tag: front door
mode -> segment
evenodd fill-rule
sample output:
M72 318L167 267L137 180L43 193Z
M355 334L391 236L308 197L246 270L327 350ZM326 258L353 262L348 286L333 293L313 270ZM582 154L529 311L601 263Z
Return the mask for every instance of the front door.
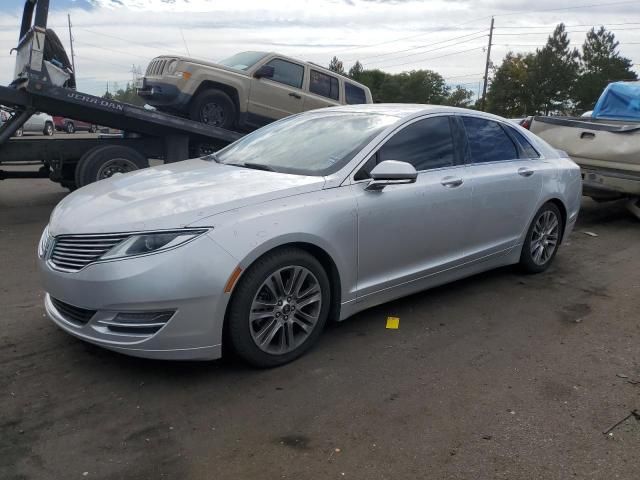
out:
M265 64L274 68L274 74L272 78L252 78L248 109L248 122L255 125L263 125L275 120L303 111L304 101L303 83L304 79L304 66L300 64L281 59L275 58Z
M354 189L358 206L358 301L365 301L375 293L376 304L393 297L397 287L403 285L410 291L420 289L420 280L436 272L460 265L465 259L465 237L470 218L471 185L467 178L466 167L460 164L452 133L452 119L447 116L436 116L418 120L395 133L354 177ZM368 173L375 164L385 160L397 160L411 162L419 173L416 183L388 186L378 192L366 191Z

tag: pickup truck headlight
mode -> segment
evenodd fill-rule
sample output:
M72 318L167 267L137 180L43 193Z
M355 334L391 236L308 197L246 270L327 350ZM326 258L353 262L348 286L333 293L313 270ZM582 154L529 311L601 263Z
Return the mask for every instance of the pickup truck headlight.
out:
M113 247L102 256L99 260L104 260L143 255L167 250L184 244L196 238L206 232L206 229L199 229L195 230L182 230L176 231L135 234Z

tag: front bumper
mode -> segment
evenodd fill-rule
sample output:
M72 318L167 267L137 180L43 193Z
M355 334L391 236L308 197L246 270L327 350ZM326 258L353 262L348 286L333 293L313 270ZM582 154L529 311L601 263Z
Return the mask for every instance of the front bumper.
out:
M45 310L50 319L66 332L81 339L108 349L134 356L170 360L204 360L220 358L223 321L229 295L224 293L224 286L238 262L206 235L175 249L145 256L92 264L77 272L63 272L57 270L44 260L39 261L45 292ZM158 331L131 334L130 329L111 329L107 326L121 315L139 316L151 312L173 312L170 318ZM64 304L94 312L86 323L79 322L60 304Z
M145 78L141 79L137 87L137 94L144 99L149 104L156 107L161 107L170 108L177 111L184 110L188 105L192 96L182 92L177 85L157 80Z

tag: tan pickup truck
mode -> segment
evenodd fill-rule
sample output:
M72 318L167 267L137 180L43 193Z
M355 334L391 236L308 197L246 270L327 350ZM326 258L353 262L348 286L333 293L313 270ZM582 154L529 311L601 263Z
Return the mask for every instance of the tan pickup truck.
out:
M314 64L297 60L275 53L251 51L243 52L217 63L176 56L161 56L152 60L138 86L138 93L146 102L162 111L184 116L213 126L240 131L253 130L273 121L300 112L334 105L372 103L371 92L366 86Z

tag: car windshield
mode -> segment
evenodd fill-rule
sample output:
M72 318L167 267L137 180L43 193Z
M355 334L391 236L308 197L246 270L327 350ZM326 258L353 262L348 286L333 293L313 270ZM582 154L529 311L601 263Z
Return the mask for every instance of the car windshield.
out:
M397 117L389 115L365 113L336 112L326 112L308 113L287 118L267 126L241 139L215 154L215 160L221 163L294 174L318 176L328 175L337 171L345 165L371 140L386 127L398 121Z
M231 68L244 71L250 68L267 55L268 54L264 52L260 52L250 51L236 54L219 62L219 64Z

